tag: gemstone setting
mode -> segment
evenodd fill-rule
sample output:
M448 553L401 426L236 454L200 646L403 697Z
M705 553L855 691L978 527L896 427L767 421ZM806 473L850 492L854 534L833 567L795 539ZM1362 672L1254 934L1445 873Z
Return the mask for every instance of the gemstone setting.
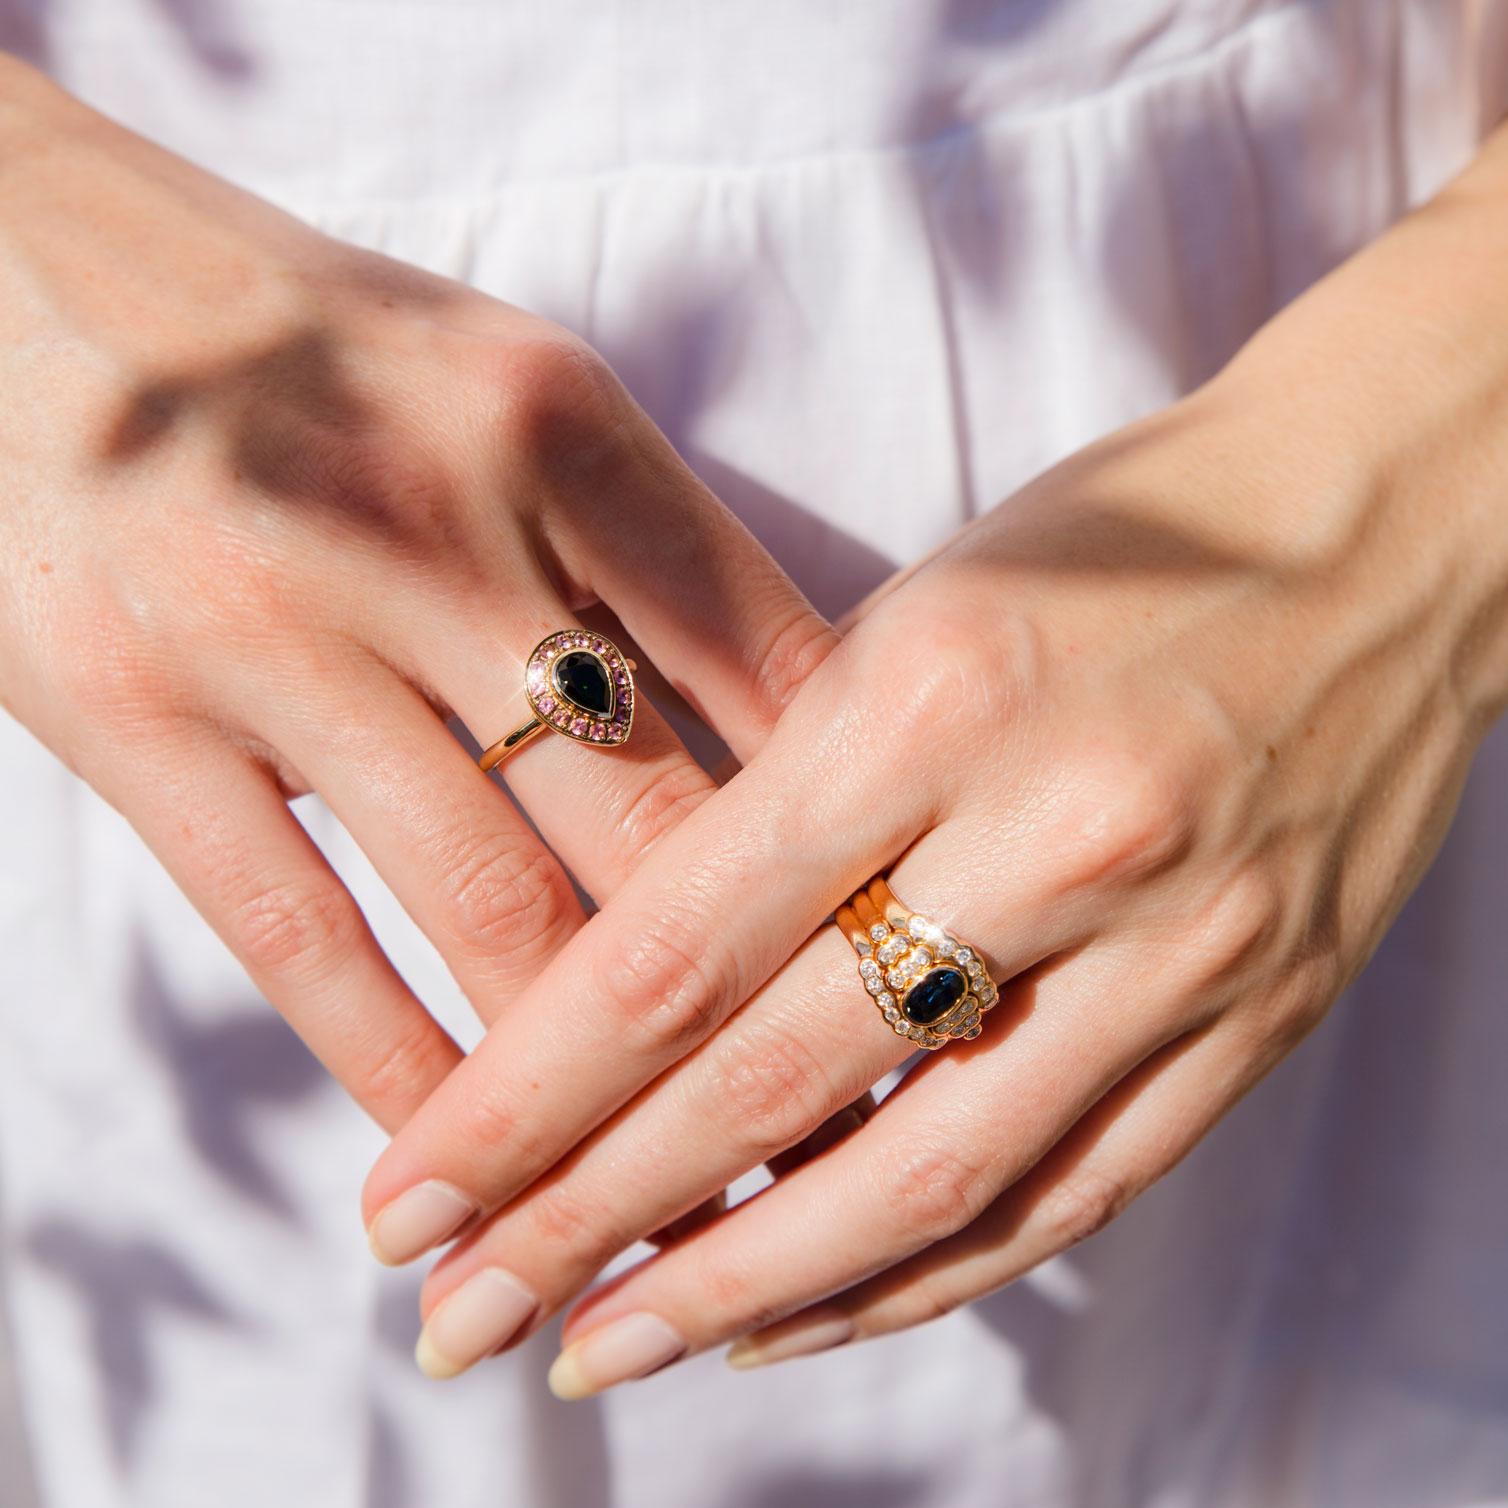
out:
M614 710L616 693L613 677L604 659L594 650L572 649L556 658L552 668L552 678L556 691L580 711L601 718L610 718Z
M928 918L911 914L874 921L848 934L859 956L856 963L862 984L895 1034L926 1050L933 1051L956 1039L976 1039L982 1032L982 1015L998 1003L999 993L977 951Z
M929 1026L947 1016L968 992L967 975L950 964L943 964L927 969L906 992L901 1003L905 1016L918 1025Z
M525 667L525 692L535 716L550 728L578 741L608 747L628 741L632 726L635 696L630 664L611 641L582 631L568 630L549 635L533 650Z

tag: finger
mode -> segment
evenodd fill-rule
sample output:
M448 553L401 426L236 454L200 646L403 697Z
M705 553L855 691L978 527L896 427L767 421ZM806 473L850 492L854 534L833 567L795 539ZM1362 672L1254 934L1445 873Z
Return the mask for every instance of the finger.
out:
M716 1192L684 1215L646 1236L646 1240L660 1247L669 1246L687 1238L725 1212L727 1205L727 1189Z
M247 698L244 713L262 736L299 770L340 819L390 889L436 948L483 1021L492 1021L586 919L566 871L503 793L485 778L419 693L389 669L355 648L338 663L291 669L289 678L300 687L298 697L271 698L258 686Z
M1146 1189L1180 1162L1244 1093L1260 1079L1280 1054L1258 1054L1242 1032L1223 1029L1222 1023L1188 1034L1163 1048L1104 1097L1027 1176L1006 1191L971 1226L881 1274L738 1340L727 1356L731 1365L748 1368L801 1356L925 1323L1003 1286L1099 1231Z
M620 747L585 746L556 732L541 732L506 758L496 769L553 853L599 905L607 903L656 843L712 793L715 784L641 692L635 696L632 739ZM545 622L543 616L466 617L460 623L442 623L415 635L414 660L427 660L430 683L485 747L528 719L531 711L523 693L525 660L544 635L575 626L561 609L557 621Z
M865 1129L684 1244L651 1260L578 1306L565 1325L566 1346L551 1373L551 1386L563 1397L585 1396L671 1359L728 1340L872 1276L963 1229L1049 1150L1084 1111L1176 1032L1169 1010L1102 1020L1106 985L1117 971L1102 947L1044 972L1031 1007L1007 1037L950 1049L920 1067L879 1109Z
M768 1159L766 1165L775 1179L783 1177L812 1161L864 1126L878 1107L872 1091L867 1091L857 1100L830 1116L813 1131L789 1148Z
M453 1375L509 1339L490 1331L467 1331L460 1317L475 1315L499 1323L517 1316L479 1309L452 1294L481 1277L484 1289L504 1272L512 1288L534 1295L537 1324L587 1284L617 1254L764 1161L785 1176L854 1132L875 1110L869 1087L907 1058L912 1044L887 1027L856 973L854 951L836 926L826 925L702 1047L666 1072L559 1165L537 1180L438 1263L425 1283L420 1308L434 1319L420 1348L421 1362L435 1375ZM1010 918L1009 930L992 929L1018 964L1028 948L1057 952L1080 939L1054 885L1026 869L1013 869L997 894L979 891L960 909L965 920L997 912ZM929 835L895 871L912 899L922 900L951 888L960 838L948 824ZM1008 983L989 1021L994 1036L1009 1031L1027 982ZM684 1240L705 1218L676 1232Z
M823 777L837 756L795 728L799 756L763 767L761 754L723 790L715 807L706 803L663 838L614 899L552 962L374 1167L364 1195L368 1219L411 1187L431 1178L467 1191L481 1210L496 1208L532 1180L649 1081L703 1040L797 948L843 896L878 867L877 851L887 857L905 847L931 813L918 809L918 788L877 802L862 787L839 795ZM786 835L804 830L833 835L806 855L792 851ZM788 740L785 720L772 736L769 752Z
M656 666L741 759L752 757L794 694L838 642L836 634L737 517L698 480L660 432L639 414L617 431L627 444L611 453L606 477L599 469L574 467L560 477L557 506L549 513L549 543L568 574L585 585L614 611ZM601 378L617 387L617 380L604 370Z
M422 1367L433 1376L452 1376L503 1345L523 1340L516 1313L479 1306L470 1294L495 1291L498 1281L532 1296L533 1329L590 1282L614 1256L651 1232L669 1225L682 1241L708 1220L686 1220L704 1198L779 1151L854 1113L845 1107L906 1055L912 1045L886 1027L852 971L852 950L835 928L828 925L707 1044L656 1081L573 1153L445 1256L427 1277L420 1301L427 1323L417 1352Z
M718 796L682 822L637 870L614 901L548 966L516 1013L511 1010L378 1162L368 1180L363 1204L369 1220L408 1189L432 1178L466 1191L484 1213L508 1201L648 1082L697 1045L792 954L835 905L933 823L954 765L938 760L934 777L896 782L887 768L851 758L854 741L871 737L866 707L847 696L841 668L826 693L805 700L778 725L767 746ZM913 669L917 681L956 682L956 667L927 660ZM854 768L847 785L833 781L833 771Z
M102 793L124 812L190 900L240 961L252 979L334 1077L379 1124L391 1132L404 1123L461 1058L459 1050L400 979L375 940L355 902L286 805L273 777L241 750L197 725L154 745L142 758L115 762L91 776Z
M836 927L826 925L711 1040L656 1081L572 1154L446 1255L427 1278L420 1302L428 1321L418 1351L421 1366L435 1376L451 1376L525 1332L504 1335L491 1326L520 1323L520 1313L479 1306L470 1295L506 1282L510 1291L530 1293L534 1327L588 1283L609 1260L651 1229L765 1160L785 1176L838 1145L875 1112L869 1087L904 1060L912 1044L887 1027L856 973L852 947ZM1067 944L1053 929L1068 915L1048 885L1032 893L1030 871L1015 870L1013 892L972 898L1012 918L1006 946ZM945 892L952 877L955 836L947 826L932 833L896 870L914 900ZM1007 984L989 1020L995 1038L1006 1032L1036 984L1021 976Z

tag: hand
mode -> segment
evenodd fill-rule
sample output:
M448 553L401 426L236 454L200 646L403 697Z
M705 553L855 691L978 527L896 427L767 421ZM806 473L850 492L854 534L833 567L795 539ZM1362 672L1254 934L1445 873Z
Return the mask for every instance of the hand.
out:
M734 747L747 754L833 635L741 526L699 486L598 358L563 330L459 286L333 242L92 114L22 65L0 57L0 441L7 491L0 517L0 700L128 818L318 1056L383 1125L396 1128L459 1058L454 1046L401 981L285 801L310 789L324 796L438 948L484 1020L492 1020L584 919L566 870L602 899L713 785L641 697L629 746L600 752L542 735L505 772L543 841L443 726L452 711L485 744L524 720L522 661L540 638L602 601Z
M1002 994L981 1038L928 1057L866 1122L750 1200L592 1294L569 1318L551 1385L576 1397L742 1335L745 1364L913 1325L992 1289L1101 1226L1177 1159L1311 1028L1364 961L1435 848L1475 745L1503 700L1508 569L1499 500L1479 479L1502 474L1502 456L1446 424L1410 429L1411 402L1505 378L1500 367L1452 365L1454 333L1412 276L1416 237L1411 227L1338 286L1304 302L1196 395L1059 466L883 593L805 684L759 754L659 846L396 1138L367 1181L369 1221L435 1179L489 1217L440 1262L424 1286L420 1363L445 1376L532 1331L625 1247L830 1118L908 1054L858 983L853 952L824 917L861 882L887 871L900 898L982 946ZM1365 351L1384 306L1421 344L1323 392L1313 373L1338 350ZM1497 287L1484 255L1475 291Z

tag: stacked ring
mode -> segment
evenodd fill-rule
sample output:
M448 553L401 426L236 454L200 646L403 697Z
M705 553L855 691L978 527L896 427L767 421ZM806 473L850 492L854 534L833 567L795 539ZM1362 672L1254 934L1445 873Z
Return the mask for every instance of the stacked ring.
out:
M903 907L882 877L876 877L835 911L835 922L858 955L858 971L863 985L893 1031L932 1051L957 1038L971 1039L980 1035L982 1015L998 1002L998 990L977 950L932 920Z

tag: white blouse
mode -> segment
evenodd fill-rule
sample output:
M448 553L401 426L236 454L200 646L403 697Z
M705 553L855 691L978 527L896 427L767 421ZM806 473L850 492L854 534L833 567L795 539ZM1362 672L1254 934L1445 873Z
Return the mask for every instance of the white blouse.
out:
M1008 1289L925 1329L762 1372L735 1375L709 1355L586 1404L559 1405L542 1384L559 1326L453 1384L429 1384L412 1366L418 1274L381 1271L366 1253L356 1195L380 1137L312 1064L124 823L14 725L0 720L0 1502L9 1508L1451 1508L1508 1503L1508 1093L1508 735L1483 752L1446 849L1369 970L1322 1027L1178 1168L1105 1232ZM1508 102L1508 6L1488 0L32 0L0 0L0 41L39 60L95 106L339 235L469 282L574 327L599 347L695 467L832 614L1070 450L1197 385L1281 304L1439 185ZM311 803L305 819L355 890L402 969L459 1036L476 1037L446 973L329 815Z

